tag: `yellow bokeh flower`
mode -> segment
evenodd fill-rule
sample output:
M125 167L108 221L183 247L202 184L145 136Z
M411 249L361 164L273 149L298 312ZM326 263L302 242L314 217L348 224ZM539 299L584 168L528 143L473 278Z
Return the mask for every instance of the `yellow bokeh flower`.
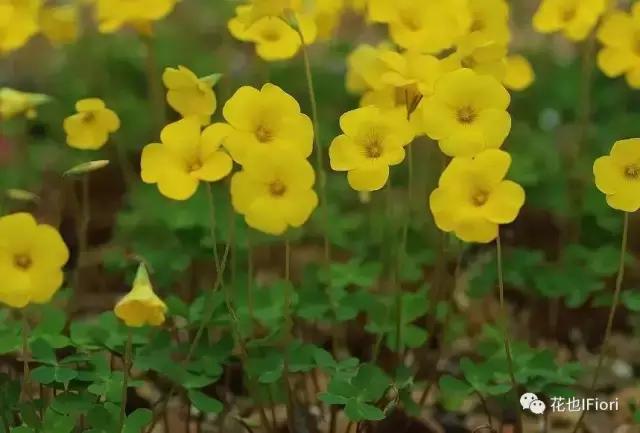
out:
M300 12L303 8L304 4L304 0L250 0L250 5L248 5L251 11L247 18L249 18L248 23L252 24L256 21L265 17L278 17L283 18L288 14L295 12Z
M596 35L604 47L598 53L597 61L601 70L609 77L617 77L624 74L629 85L634 88L640 88L640 3L635 2L630 13L617 10L606 16Z
M318 196L312 188L315 182L315 173L309 162L293 150L282 150L278 153L270 152L262 149L251 154L246 160L241 171L233 175L231 183L231 194L233 207L240 214L244 216L248 226L268 234L277 235L283 234L290 227L300 227L307 221L318 204Z
M236 10L236 16L228 22L228 29L234 37L242 41L255 43L257 55L266 61L276 61L289 59L293 57L299 52L303 42L298 32L282 18L274 16L265 16L251 23L250 19L251 11L251 6L239 6ZM296 18L300 25L300 29L307 45L313 43L317 36L317 28L313 16L308 15L296 14Z
M213 83L209 77L199 78L190 70L182 65L177 68L166 68L163 74L163 81L165 86L168 90L166 96L168 104L183 117L189 117L194 116L198 118L203 125L210 123L210 119L217 107L217 101L216 96L212 88Z
M232 161L229 155L221 149L222 142L229 131L228 125L220 124L211 125L201 132L201 126L199 120L193 116L168 125L161 132L161 143L153 143L146 146L143 150L141 160L141 175L143 182L151 184L157 184L160 193L169 198L176 200L186 200L195 194L200 181L209 182L215 182L227 176L232 171Z
M385 111L373 106L369 106L348 112L341 116L340 123L343 134L334 139L329 149L330 163L333 170L348 172L348 180L351 187L358 191L373 191L381 189L387 182L390 171L389 167L400 164L405 158L405 148L414 138L411 127L406 118L406 112L397 110Z
M550 33L561 32L568 38L572 40L577 41L585 39L591 31L596 25L598 20L605 10L606 6L606 0L543 0L533 18L533 25L536 30L541 33Z
M505 72L502 81L506 88L515 91L521 91L529 87L535 81L535 73L529 61L524 56L518 55L514 55L506 57L505 68Z
M50 226L43 224L39 225L31 215L26 213L16 213L0 218L0 273L2 280L0 287L0 302L15 308L22 308L31 303L47 303L60 288L64 277L62 269L69 259L69 251L57 230Z
M172 12L176 4L177 0L95 0L96 15L99 31L103 33L110 33L116 31L126 25L131 25L136 28L145 27L152 22L162 19Z
M507 46L496 43L477 42L479 40L467 37L460 41L455 52L446 57L442 62L443 68L449 71L453 71L462 68L466 68L471 69L480 74L487 75L491 75L499 81L501 81L505 75L507 50Z
M607 202L612 208L628 212L637 212L640 208L640 138L633 138L619 141L615 143L611 151L610 155L601 157L596 160L593 167L596 185L600 191L606 194Z
M277 86L270 84L266 84L259 90L250 86L241 87L226 103L223 109L223 116L230 126L229 136L224 140L224 145L236 162L243 164L247 156L255 150L266 148L273 152L277 152L282 149L292 149L303 158L309 157L313 149L313 139L314 135L312 122L308 117L300 112L300 106L296 100Z
M49 96L42 94L23 92L10 88L5 87L0 89L0 120L7 120L17 116L24 115L31 120L37 116L37 107L50 101L51 99Z
M428 136L435 140L439 140L440 149L449 156L469 156L488 148L499 148L509 134L511 127L511 118L507 110L510 103L510 96L506 89L494 78L488 75L480 75L469 69L460 69L444 76L436 84L434 95L423 100L424 128Z
M469 0L468 4L471 17L471 21L468 29L468 33L466 37L472 39L478 45L482 44L495 43L501 45L507 45L510 41L509 18L509 6L505 0Z
M430 54L438 53L454 45L455 41L464 34L469 27L471 20L470 12L466 0L431 0L427 2L421 2L413 0L398 0L394 1L382 0L375 0L370 3L369 18L374 21L388 23L391 37L393 41L403 48Z
M76 103L76 110L78 113L70 116L65 119L63 125L65 131L67 135L67 144L72 147L85 150L95 150L104 146L107 142L110 134L118 130L120 126L120 120L116 113L106 107L104 102L100 99L96 98L90 98L81 100Z
M349 92L355 94L361 94L374 87L379 83L382 75L387 69L380 60L378 55L381 51L381 47L376 47L366 44L361 44L347 56L346 65L347 63L346 83L346 87Z
M39 27L38 23L40 10L42 6L42 0L0 0L0 54L12 51L21 47L33 36L39 31Z
M40 16L40 25L42 33L54 44L64 44L73 42L77 39L79 31L79 13L77 5L71 4L65 4L65 5L45 7L42 10Z
M444 171L439 181L439 187L430 194L429 205L437 227L446 232L452 232L460 239L467 242L488 243L497 238L499 225L514 222L525 200L525 193L521 186L514 182L504 179L511 164L511 158L508 153L495 149L489 149L478 154L474 157L455 157Z
M155 293L151 284L145 265L140 263L131 291L120 300L116 305L114 309L115 315L125 323L128 327L159 326L164 323L167 310L167 306Z

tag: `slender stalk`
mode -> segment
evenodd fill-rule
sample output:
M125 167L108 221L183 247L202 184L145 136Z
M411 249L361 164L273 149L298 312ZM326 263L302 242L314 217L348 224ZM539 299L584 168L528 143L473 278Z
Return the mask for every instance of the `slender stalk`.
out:
M30 386L31 386L30 374L29 357L29 342L30 328L27 315L24 312L22 315L22 339L23 373L22 392L24 401L31 400Z
M314 131L316 165L319 181L320 208L323 228L324 258L326 263L330 263L331 252L331 248L328 235L329 221L327 192L326 189L326 174L324 168L324 150L321 143L317 100L313 76L308 48L298 20L295 14L291 14L294 26L301 40L301 49L303 57L306 79L311 108Z
M128 329L127 336L125 351L123 362L123 379L121 399L121 405L119 417L119 425L118 432L123 432L125 423L126 415L126 407L128 395L128 384L131 365L132 357L132 333L130 329Z
M78 218L78 231L77 229L78 242L77 261L74 276L74 287L76 291L80 289L83 256L85 255L88 249L88 231L91 217L90 212L90 194L89 175L85 173L82 176L80 181L81 185L81 192L79 202L79 206L80 210Z
M491 414L486 400L482 394L483 393L477 392L476 391L477 396L478 396L484 411L487 417L487 421L489 426L490 426L492 431L494 430L493 425L493 419Z
M621 245L619 265L615 288L613 301L610 309L603 341L593 378L589 388L589 395L593 395L596 389L597 384L604 365L604 359L608 348L614 321L619 303L624 277L625 267L625 259L628 241L629 221L629 215L626 211L624 214L624 222ZM583 410L572 432L576 433L583 422L586 413Z
M291 343L292 337L293 320L291 310L291 247L289 239L285 240L285 263L284 274L286 282L284 307L285 333L285 339L283 348L284 352L284 365L285 387L287 402L287 424L289 433L295 433L295 414L294 397L291 388L291 376L289 366L289 358L288 349Z
M208 200L210 212L210 230L213 246L212 248L218 274L218 280L223 291L227 308L231 317L231 325L232 331L240 347L241 359L246 366L248 356L248 352L239 329L239 320L233 305L233 300L228 285L224 284L223 275L226 262L230 247L235 241L233 235L235 231L231 229L228 243L224 253L223 263L221 263L217 250L215 216L215 202L211 185L207 183ZM270 430L271 428L268 423L265 411L262 405L258 404L259 413L263 424L266 429ZM257 395L258 385L253 379L249 377L249 390L257 402ZM201 325L200 330L204 331L205 327ZM211 317L205 322L208 323ZM232 222L232 215L230 219Z
M505 303L504 290L503 262L501 237L499 231L496 240L497 269L498 275L498 284L502 326L504 338L504 345L510 379L512 383L513 391L516 395L516 405L519 405L518 395L518 385L515 376L515 370L511 348L511 342L509 334L508 317ZM520 410L516 410L517 414L517 418L516 433L522 433L523 431L522 420Z
M151 110L153 117L154 131L159 131L165 121L166 115L161 81L158 72L156 54L153 37L149 35L143 35L142 39L144 44L146 57L145 58L145 64L147 79L149 101L151 105Z

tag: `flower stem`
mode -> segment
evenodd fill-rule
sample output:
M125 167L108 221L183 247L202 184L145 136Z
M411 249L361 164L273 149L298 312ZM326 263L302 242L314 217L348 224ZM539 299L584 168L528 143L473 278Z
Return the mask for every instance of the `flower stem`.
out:
M118 432L123 432L126 418L126 408L128 393L128 384L131 365L132 357L132 334L131 329L128 329L123 364L123 379L121 399L121 405L119 417L119 425Z
M316 169L318 174L320 199L320 207L323 229L324 259L326 263L330 263L331 252L331 248L328 235L329 224L328 203L326 187L326 174L324 168L324 150L321 143L317 100L313 76L308 48L298 20L295 14L292 14L294 26L301 40L301 49L303 57L306 79L311 108L312 118L314 130L315 154L316 160Z
M504 290L504 285L502 251L502 245L499 231L496 240L497 269L498 275L499 300L500 304L502 328L503 327L504 345L509 374L511 380L513 391L516 395L516 405L519 406L518 393L518 384L515 377L515 369L511 349L511 343L509 334L508 317L505 303ZM519 410L516 410L517 414L517 418L516 433L523 433L522 419Z
M153 38L149 35L144 35L143 39L145 50L145 63L147 79L148 93L149 100L151 104L151 110L153 117L153 123L154 137L156 131L160 130L165 121L165 107L162 92L161 81L158 73L155 47Z
M285 242L285 261L284 274L286 282L285 289L284 309L285 331L284 337L285 337L283 348L284 352L284 370L285 388L287 400L287 424L289 433L295 433L295 414L294 399L291 388L291 378L289 366L289 356L288 349L291 345L293 324L291 309L291 245L288 239Z
M74 277L74 289L79 292L80 288L83 256L87 253L88 247L88 231L91 217L90 212L90 192L89 175L85 173L82 176L80 181L81 185L81 192L79 202L78 229L77 233L78 239L78 246L76 266Z
M22 318L22 341L23 373L22 392L24 401L31 400L30 387L31 383L30 377L29 354L29 340L30 328L28 319L27 315L23 311Z
M629 221L629 213L625 212L624 217L623 229L620 253L619 265L613 300L609 313L605 332L602 345L593 378L589 388L589 396L594 394L604 363L605 355L607 351L615 317L619 303L625 269L625 259L628 241ZM583 422L586 412L583 410L572 432L576 433Z

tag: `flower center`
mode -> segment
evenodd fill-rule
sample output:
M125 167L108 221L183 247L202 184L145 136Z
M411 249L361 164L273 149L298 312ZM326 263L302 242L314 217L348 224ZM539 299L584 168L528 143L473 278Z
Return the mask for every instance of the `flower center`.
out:
M481 31L485 29L485 24L482 20L478 19L474 19L474 20L471 25L470 30L470 32L476 32Z
M573 20L576 16L577 12L575 8L571 8L564 10L562 13L562 19L564 22L568 22Z
M264 40L268 42L275 42L279 40L280 40L280 35L278 31L274 29L270 28L269 28L262 30L261 35Z
M260 125L255 131L255 135L258 140L262 143L267 143L273 140L274 136L274 135L273 131L266 127L262 125Z
M277 197L281 197L286 193L287 189L287 188L281 181L277 180L272 182L269 186L269 191L272 196Z
M640 179L640 165L634 164L625 167L625 177L629 179L636 180Z
M471 123L475 120L476 116L476 112L473 108L469 106L465 106L465 107L460 108L457 113L458 122L467 124Z
M201 169L202 167L202 162L198 159L195 160L189 163L188 167L188 171L191 173L195 172Z
M30 256L26 254L18 254L14 256L14 265L18 268L25 271L29 269L32 265L32 260Z
M365 153L368 158L375 159L380 158L383 152L383 149L379 141L375 139L372 139L365 147Z
M88 124L94 122L96 117L94 112L85 112L82 117L82 121L83 123Z
M468 56L463 57L460 62L462 67L472 69L477 65L477 63L475 59L472 55L468 55Z
M486 191L477 191L472 197L472 202L476 207L480 207L482 206L488 201L489 195Z

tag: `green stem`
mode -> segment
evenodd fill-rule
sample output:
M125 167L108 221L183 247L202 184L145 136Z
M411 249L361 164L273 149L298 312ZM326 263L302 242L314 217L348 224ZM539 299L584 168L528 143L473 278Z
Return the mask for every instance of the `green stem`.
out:
M22 392L24 401L31 400L30 388L31 384L30 375L29 356L29 342L30 328L28 319L27 315L23 311L22 318L22 341L23 371L23 375Z
M512 385L513 391L516 395L516 405L519 406L518 393L518 386L515 374L515 370L511 347L511 342L509 332L507 308L506 310L504 291L504 280L501 237L499 231L496 240L496 246L497 266L498 278L499 298L501 314L501 319L503 331L504 343L505 352L508 366L508 370ZM521 413L518 407L517 411L517 418L516 433L522 433L523 431Z
M306 79L311 108L314 133L316 168L318 174L320 199L320 207L323 229L324 259L326 263L330 263L331 252L331 248L328 235L329 224L328 203L326 187L326 174L324 168L324 151L320 137L320 130L317 99L315 89L314 81L308 49L296 15L292 14L294 26L301 40L301 49L303 57Z
M79 203L80 212L78 218L78 246L76 267L74 275L74 287L76 291L80 291L81 275L83 266L82 264L83 256L85 256L88 249L88 231L91 217L90 212L90 194L89 175L85 173L81 178L81 193Z
M625 259L628 241L629 221L629 213L625 212L624 217L623 229L620 253L619 265L613 300L609 313L605 332L602 345L593 378L590 386L588 395L590 396L594 394L598 381L604 365L604 359L608 348L614 321L619 303L622 286L624 280L625 264ZM572 432L576 433L583 422L586 413L583 410Z
M151 110L153 117L153 126L154 132L153 136L155 137L155 132L160 130L165 121L166 115L161 80L158 73L157 64L156 53L154 45L154 39L150 36L143 36L143 40L146 53L145 63L147 79L149 101L151 105Z
M289 366L289 359L288 348L291 346L293 323L291 308L291 245L289 239L285 240L285 263L284 274L286 282L284 303L285 339L283 347L284 352L284 365L285 387L287 402L287 424L289 433L295 433L295 414L294 399L291 388L291 376Z
M126 418L126 407L128 395L128 384L131 365L132 357L132 334L131 329L128 329L123 364L123 379L121 399L121 405L119 417L119 425L118 432L123 432Z

